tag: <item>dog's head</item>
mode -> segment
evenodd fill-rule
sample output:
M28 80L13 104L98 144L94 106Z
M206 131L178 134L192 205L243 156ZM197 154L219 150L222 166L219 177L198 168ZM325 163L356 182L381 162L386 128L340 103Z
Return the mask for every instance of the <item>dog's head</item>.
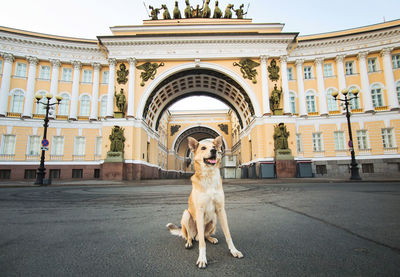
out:
M223 137L219 136L212 141L206 140L199 142L195 139L191 137L188 137L188 141L189 147L194 154L194 163L197 163L202 166L219 168L221 158L221 154L222 138Z

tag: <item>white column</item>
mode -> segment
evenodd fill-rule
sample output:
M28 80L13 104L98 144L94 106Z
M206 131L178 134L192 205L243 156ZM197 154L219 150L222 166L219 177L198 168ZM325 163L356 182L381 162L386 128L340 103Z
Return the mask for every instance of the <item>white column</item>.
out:
M389 108L392 110L399 110L400 108L398 99L397 94L395 88L395 84L392 66L391 55L392 48L385 48L381 51L381 55L383 60L383 66L385 79L387 96L388 96Z
M325 89L323 74L322 64L324 59L322 58L318 58L316 59L315 60L316 69L317 81L317 85L319 97L319 109L320 115L326 115L328 114L327 103L327 99Z
M267 62L268 56L264 55L262 55L261 57L260 55L261 63L261 69L262 77L261 75L262 85L262 90L263 110L263 114L265 115L269 115L271 114L269 98L269 86L267 70Z
M52 103L56 102L55 96L58 95L58 91L59 73L59 69L61 65L61 64L60 60L52 59L50 59L50 60L52 67L51 79L50 88L50 92L53 96L53 98L49 101ZM56 114L57 113L52 113L54 114L49 114L49 117L54 118L55 118ZM56 107L54 106L53 106L54 108Z
M37 66L39 61L38 58L29 56L26 58L29 63L28 75L26 91L24 106L23 117L26 118L31 118L33 109L34 97L36 74Z
M77 61L73 61L72 63L73 67L73 75L72 92L71 103L69 119L73 120L77 120L77 114L79 95L79 88L80 78L81 62Z
M289 87L287 71L287 56L282 56L280 57L281 69L282 87L283 95L283 110L284 114L291 114L290 105L290 100Z
M129 65L129 74L128 81L129 83L128 88L127 107L127 117L134 117L134 108L135 88L135 72L137 60L134 58L130 58L128 59Z
M114 85L115 79L115 67L117 62L116 59L108 59L109 65L109 74L108 87L107 102L107 106L106 117L108 118L112 118L114 115L113 108L114 110L114 97L115 89Z
M4 52L3 56L4 62L3 73L0 91L0 116L5 116L7 115L8 105L8 98L9 94L11 77L12 65L14 61L14 59L13 55Z
M343 61L345 56L343 55L339 55L337 56L336 57L337 72L338 80L338 88L339 92L344 89L347 88L345 77L344 65Z
M307 112L306 105L304 87L303 74L303 70L302 68L304 61L303 59L297 59L295 63L296 67L298 92L299 106L299 115L302 116L307 116Z
M92 65L94 69L93 81L92 94L92 98L90 120L97 120L98 118L98 107L99 101L98 97L99 93L99 81L100 69L101 67L99 63L93 63Z
M368 76L366 58L368 54L368 52L364 51L365 52L360 52L358 55L360 72L361 86L361 93L363 97L364 108L364 112L374 112L374 108L373 107L371 94Z

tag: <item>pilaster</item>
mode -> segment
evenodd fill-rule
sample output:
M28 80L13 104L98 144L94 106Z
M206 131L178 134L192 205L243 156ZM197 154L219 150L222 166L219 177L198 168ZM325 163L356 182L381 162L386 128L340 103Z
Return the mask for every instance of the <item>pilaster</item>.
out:
M261 57L260 55L261 65L261 71L262 75L261 77L262 81L262 85L263 113L265 115L269 115L271 114L269 98L269 86L267 70L267 64L268 56L264 55L262 55Z
M319 98L319 109L320 115L327 115L328 113L326 95L324 82L322 66L324 59L322 58L316 58L314 62L316 66L317 83Z
M302 67L304 63L304 59L297 59L295 63L296 67L296 71L298 91L299 107L299 115L304 117L308 115L307 113L306 106L305 95L304 86L303 73L303 69Z
M344 59L345 55L337 55L336 57L337 73L338 81L338 85L339 91L343 90L343 89L347 88L346 83L344 67Z
M382 49L381 54L383 61L384 77L385 75L386 90L389 104L389 108L392 110L399 110L400 108L396 90L395 88L395 84L392 65L391 56L392 48L386 48Z
M31 118L32 114L34 98L35 83L37 66L39 62L38 58L29 56L26 58L29 63L28 75L26 91L24 106L23 117L27 118Z
M98 63L94 63L92 64L93 68L93 73L94 71L93 78L92 96L91 111L90 116L90 120L97 120L98 118L98 107L99 103L98 98L99 92L99 88L100 82L99 84L100 77L100 73L101 65Z
M374 107L373 107L371 94L369 81L367 69L367 65L366 58L368 54L368 52L367 51L363 51L358 54L360 72L361 86L361 92L363 97L364 109L365 112L374 112Z
M128 93L127 117L134 117L134 112L135 85L135 72L137 60L134 58L128 58L129 66Z
M79 96L79 92L80 72L82 66L80 61L74 61L72 62L73 68L73 75L72 92L71 103L69 119L73 120L77 120L77 113Z
M107 106L106 117L108 118L112 118L114 115L113 108L114 110L114 91L115 73L115 69L117 61L117 60L113 58L109 58L111 59L108 59L109 65L109 74L108 87L107 102Z
M282 56L280 57L281 71L282 81L283 101L283 108L284 114L291 114L290 105L289 85L287 71L287 56Z

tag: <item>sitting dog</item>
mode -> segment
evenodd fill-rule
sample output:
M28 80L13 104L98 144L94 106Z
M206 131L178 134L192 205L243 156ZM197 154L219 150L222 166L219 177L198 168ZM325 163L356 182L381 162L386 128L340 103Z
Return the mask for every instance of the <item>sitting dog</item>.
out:
M168 228L173 235L181 236L186 239L186 243L185 247L189 249L193 246L193 239L199 240L199 256L196 264L200 268L205 268L207 264L205 238L212 244L217 244L218 240L212 236L216 231L217 215L218 217L229 249L233 257L242 258L243 254L235 248L229 230L224 203L225 199L219 167L221 158L222 137L220 136L211 141L203 141L200 143L192 137L188 137L189 147L194 154L194 162L195 174L191 177L192 185L192 191L188 200L189 204L188 209L184 211L181 221L181 228L171 223L166 224Z

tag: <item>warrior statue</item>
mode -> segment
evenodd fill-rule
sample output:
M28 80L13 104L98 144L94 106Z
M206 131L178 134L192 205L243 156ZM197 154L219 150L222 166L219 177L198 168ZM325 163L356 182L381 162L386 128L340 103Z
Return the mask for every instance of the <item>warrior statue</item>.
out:
M275 151L279 150L280 149L288 149L288 138L290 134L287 130L285 125L283 124L285 123L280 123L277 125L275 125L274 129L274 133L273 137L274 139L274 143Z
M126 98L124 94L124 90L122 87L119 94L117 94L115 90L116 105L119 111L123 113L125 112L126 108Z
M164 10L163 15L163 19L171 19L171 17L167 7L165 4L160 5L162 6L161 10L162 9Z
M278 109L279 109L280 102L282 91L282 89L279 90L277 87L276 83L272 92L271 91L270 101L270 105L272 110L274 111Z
M190 5L189 0L185 0L186 6L185 11L184 9L185 18L191 18L192 16L191 6Z
M158 14L160 13L160 9L156 8L153 8L153 6L149 5L149 9L151 10L151 16L152 20L158 20Z
M124 129L119 127L120 126L114 126L110 135L109 138L111 142L110 148L110 152L124 152L124 144L125 140L124 133Z
M232 13L231 9L233 9L234 5L232 4L228 4L225 10L225 13L224 18L226 18L231 19L232 17Z
M211 10L209 6L209 4L210 0L206 0L204 5L203 8L202 14L202 18L210 18L211 14Z
M178 1L175 1L175 7L173 11L173 18L176 19L181 19L182 17L181 18L181 13L178 6Z
M239 19L243 19L243 16L247 14L247 11L245 14L243 10L244 4L243 4L239 6L241 7L240 8L235 10L234 8L234 10L236 14L238 20Z
M223 14L222 13L222 12L218 6L218 0L217 2L216 0L215 5L214 11L213 18L221 18Z

